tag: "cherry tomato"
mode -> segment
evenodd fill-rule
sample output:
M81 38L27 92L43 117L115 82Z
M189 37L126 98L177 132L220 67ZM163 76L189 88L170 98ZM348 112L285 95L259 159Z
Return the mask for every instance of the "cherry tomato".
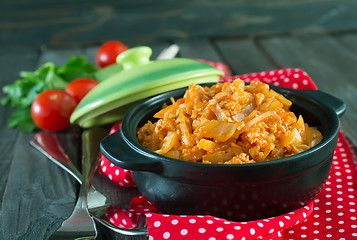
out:
M96 63L99 68L103 68L112 64L116 63L116 59L119 54L127 50L129 48L128 47L119 41L116 41L112 40L114 41L109 41L104 43L99 49L96 56Z
M67 128L71 125L69 120L71 115L77 104L74 98L63 90L48 90L39 94L32 104L31 109L31 115L33 120L38 127L45 130L54 131L59 131L63 130Z
M68 93L75 99L77 103L79 103L89 91L93 88L98 85L98 82L96 80L88 78L79 78L70 82L67 86L65 90Z

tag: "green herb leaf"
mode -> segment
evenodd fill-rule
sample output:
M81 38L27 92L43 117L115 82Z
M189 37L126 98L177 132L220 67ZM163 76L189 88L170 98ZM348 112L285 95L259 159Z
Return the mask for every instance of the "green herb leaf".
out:
M17 127L19 131L23 133L32 132L36 127L36 126L32 119L31 114L31 107L26 107L22 108L17 108L13 113L9 119L8 122L8 127L11 128Z
M18 128L23 133L30 132L34 130L36 126L31 117L31 104L41 92L50 89L65 89L69 82L80 77L85 77L94 78L97 68L92 64L87 62L85 56L78 57L72 56L66 64L60 67L56 66L53 62L48 62L44 64L36 70L32 72L30 71L21 71L19 74L21 79L18 79L11 84L4 86L3 91L6 96L1 100L1 104L7 106L14 107L15 109L8 121L8 127L13 128Z
M68 83L77 78L82 77L94 78L96 70L98 69L92 64L86 62L86 58L83 56L79 57L71 57L67 63L67 64L57 69L56 73Z

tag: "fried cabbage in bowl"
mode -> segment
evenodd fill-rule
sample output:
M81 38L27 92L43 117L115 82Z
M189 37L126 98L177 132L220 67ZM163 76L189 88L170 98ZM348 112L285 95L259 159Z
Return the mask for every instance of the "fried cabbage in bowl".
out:
M159 154L184 161L221 164L242 164L269 161L297 154L313 147L322 140L322 134L317 128L311 127L306 123L301 115L297 116L290 109L292 102L272 89L266 84L259 81L253 81L247 86L242 80L238 79L234 81L218 83L209 87L205 87L195 84L190 85L182 98L175 100L171 98L172 105L166 105L153 116L159 120L154 123L149 121L137 131L137 136L140 144L146 148Z

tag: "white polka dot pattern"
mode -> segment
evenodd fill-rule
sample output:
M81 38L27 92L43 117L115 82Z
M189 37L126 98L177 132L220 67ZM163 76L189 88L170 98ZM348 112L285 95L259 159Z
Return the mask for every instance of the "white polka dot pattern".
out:
M297 221L304 222L313 210L313 203L310 203L309 205L288 214L289 218L282 216L256 221L248 222L229 222L223 219L210 216L206 216L202 218L195 216L183 217L172 215L165 215L153 213L146 214L149 234L151 239L162 239L159 237L168 232L171 237L167 239L221 239L247 239L266 239L267 236L272 239L281 236L281 231L285 229L290 228L295 225ZM160 225L160 229L156 227ZM176 223L178 220L179 224Z
M148 238L152 240L163 239L206 239L210 240L233 239L245 240L252 239L282 239L286 240L309 239L319 240L328 239L335 239L344 240L357 238L357 189L357 171L352 148L340 131L337 146L333 160L330 174L321 193L308 205L288 214L271 218L248 222L231 222L211 216L179 216L154 213L158 210L142 197L135 197L128 212L113 207L107 217L113 223L121 227L130 228L135 226L135 220L139 214L146 213L149 234ZM297 89L318 89L307 74L300 69L290 68L231 77L227 74L223 81L232 81L238 77L247 82L258 80L274 85ZM114 182L114 177L120 175L123 170L102 161L100 171ZM124 185L125 181L115 183L119 186ZM111 173L109 169L114 169Z
M339 133L339 139L333 160L331 172L326 183L325 187L315 200L308 205L302 208L288 214L271 218L248 222L229 222L225 220L209 216L193 216L185 217L152 213L146 215L150 239L160 239L161 231L170 232L170 239L247 239L282 239L287 240L310 239L318 240L331 239L352 239L357 238L357 219L356 211L357 207L356 194L356 187L357 182L352 178L357 175L357 171L353 153L349 144L341 132ZM160 222L160 228L152 229L156 222ZM185 234L177 234L182 232L182 228Z
M247 82L259 80L266 83L290 88L299 89L317 89L316 85L313 82L307 74L301 70L297 68L290 68L286 69L274 70L263 72L258 73L246 74L238 76L231 77L229 68L225 64L208 61L201 59L197 60L204 62L220 69L224 72L224 77L221 81L231 81L237 78L239 78ZM119 187L135 187L135 184L133 180L131 171L125 170L116 166L110 162L102 155L98 172L106 176ZM119 130L121 126L121 120L113 125L110 134L111 134Z
M116 166L108 160L102 155L101 156L99 168L99 173L104 175L108 177L110 181L114 182L118 187L135 187L135 184L133 180L131 171L126 170L118 167ZM111 129L109 134L112 134L117 131L121 128L121 121L115 123Z
M288 68L286 69L274 70L263 72L257 73L245 74L224 79L224 81L231 81L237 78L239 78L246 82L256 81L258 80L272 85L279 86L296 89L318 89L314 83L308 75L308 74L300 69L296 68Z
M340 133L332 164L331 172L326 182L325 187L319 195L314 201L314 209L313 213L306 223L305 222L291 229L291 231L284 231L283 233L284 239L301 239L302 236L307 239L314 239L318 240L331 239L353 239L357 237L357 220L356 216L357 203L356 194L357 184L356 180L357 174L356 165L354 161L354 153L352 152L352 148L341 132Z

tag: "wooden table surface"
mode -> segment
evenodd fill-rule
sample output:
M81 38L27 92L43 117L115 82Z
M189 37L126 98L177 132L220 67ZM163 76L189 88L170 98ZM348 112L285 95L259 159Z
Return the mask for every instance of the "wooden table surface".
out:
M180 47L179 57L199 58L228 64L234 74L241 74L283 68L300 68L308 73L315 82L319 89L338 97L346 103L347 111L342 117L342 130L353 145L357 147L357 67L357 32L332 32L281 34L273 34L250 37L206 37L175 41ZM34 133L20 134L17 130L6 128L7 120L13 109L0 106L0 239L47 239L51 234L71 212L75 202L77 186L74 179L31 147L28 143ZM94 56L99 46L85 44L74 47L60 47L56 48L46 47L13 46L0 47L0 61L1 71L0 88L16 80L20 70L34 70L44 62L51 61L59 65L63 64L73 55L86 55L89 61L94 63ZM96 175L93 184L124 206L128 205L128 199L137 194L136 189L122 189L112 192L113 185L102 176ZM136 237L122 236L114 233L100 226L98 239L146 239L146 236ZM143 42L139 45L148 45L153 48L153 59L164 48L170 45L173 41L148 44ZM80 145L73 144L72 148ZM1 92L0 97L5 96Z

